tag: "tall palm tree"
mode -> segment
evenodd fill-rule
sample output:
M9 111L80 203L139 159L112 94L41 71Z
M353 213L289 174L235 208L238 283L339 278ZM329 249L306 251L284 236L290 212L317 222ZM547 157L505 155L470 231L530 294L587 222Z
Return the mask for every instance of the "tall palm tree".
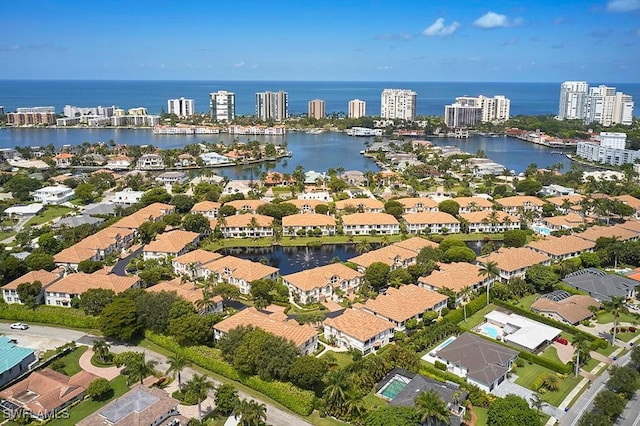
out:
M110 346L104 339L97 339L99 340L95 340L92 349L95 354L100 360L100 361L104 363L105 361L106 356L109 354L109 350Z
M371 250L371 244L365 239L364 239L357 243L356 247L356 251L360 254L366 253L367 252Z
M195 305L201 314L204 314L211 311L216 308L216 303L214 299L215 295L211 290L207 289L202 289L202 298L196 301Z
M198 419L202 420L201 404L207 397L209 392L215 388L214 383L208 379L205 375L194 374L190 381L186 384L186 388L188 392L190 392L197 397L198 403Z
M347 399L347 393L349 386L347 379L347 373L342 369L330 372L327 376L327 384L323 393L323 398L325 402L325 405L330 412L337 413L342 412L345 402Z
M347 419L358 418L365 412L365 410L362 397L356 392L351 391L347 393L347 397L345 401L343 410L343 414Z
M539 393L536 392L531 396L529 400L532 407L533 408L537 411L538 415L540 415L542 409L547 403L541 398Z
M468 286L464 286L461 290L460 293L463 305L464 321L467 322L466 305L469 299L470 293L471 295L472 288Z
M175 379L177 375L178 382L178 386L180 391L182 390L181 373L186 367L190 365L189 360L185 356L180 353L176 353L176 354L168 358L168 369L166 370L166 374L170 374Z
M620 255L624 254L625 250L625 247L623 242L619 240L618 236L614 236L610 239L610 243L607 249L609 256L614 256L614 268L617 269L618 263L618 259Z
M619 314L627 311L626 307L624 306L625 298L621 296L613 296L610 301L605 301L604 306L606 311L613 313L614 317L614 323L613 328L612 339L611 344L614 345L616 336Z
M586 336L580 334L576 334L572 342L572 346L575 348L576 352L575 375L577 377L580 367L580 354L588 349ZM584 363L584 358L583 361Z
M146 361L144 352L140 352L138 356L134 358L130 364L126 365L126 369L128 373L128 381L140 381L140 384L142 384L145 378L155 373L155 366L159 363L154 360Z
M266 424L267 414L267 409L265 404L251 400L243 399L236 406L233 411L234 416L239 420L241 426L261 426Z
M492 278L495 280L499 275L499 269L496 261L488 261L487 263L482 265L478 275L484 277L491 279ZM486 290L487 301L487 305L489 305L489 297L490 283L487 283Z
M420 417L421 424L436 425L442 423L449 424L450 413L445 402L441 399L439 395L432 390L420 393L414 400L416 409Z

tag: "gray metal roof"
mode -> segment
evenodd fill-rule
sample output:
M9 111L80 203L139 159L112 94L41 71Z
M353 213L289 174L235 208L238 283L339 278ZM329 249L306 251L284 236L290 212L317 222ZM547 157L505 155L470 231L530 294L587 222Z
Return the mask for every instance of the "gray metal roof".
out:
M632 279L615 274L607 274L606 272L593 268L589 268L572 273L566 276L563 281L570 286L586 292L593 297L601 301L609 301L612 297L619 296L625 297L637 287L639 283Z
M100 414L104 417L111 423L116 423L121 420L132 412L142 412L158 401L160 399L139 388L128 393L101 411Z

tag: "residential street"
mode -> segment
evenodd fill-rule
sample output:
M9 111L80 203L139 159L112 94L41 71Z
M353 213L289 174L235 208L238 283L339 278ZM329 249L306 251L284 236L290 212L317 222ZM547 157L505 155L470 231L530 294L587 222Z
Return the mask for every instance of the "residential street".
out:
M86 334L80 331L44 326L32 325L26 330L11 330L9 322L0 322L0 333L17 340L18 344L42 351L56 347L73 340L80 344L91 345L96 336ZM284 411L266 402L258 400L267 406L267 420L269 424L286 426L309 425L310 423L295 415ZM154 360L158 362L157 369L162 372L167 371L167 357L142 347L123 344L115 344L110 342L112 352L118 353L126 351L134 351L145 352L147 360ZM195 372L192 368L188 368L183 371L182 376L183 383L189 380ZM202 405L204 411L208 411L213 408L213 400L210 396ZM239 392L241 398L255 399L249 395ZM218 386L220 382L212 380Z
M636 426L640 425L640 391L637 391L633 398L628 402L622 415L617 419L616 425L625 426Z

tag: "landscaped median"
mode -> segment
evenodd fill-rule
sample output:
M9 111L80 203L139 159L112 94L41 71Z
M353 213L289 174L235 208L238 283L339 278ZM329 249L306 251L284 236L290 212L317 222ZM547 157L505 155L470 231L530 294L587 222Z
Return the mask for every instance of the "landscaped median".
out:
M181 347L170 337L146 331L144 336L151 342L169 351L182 354L193 363L203 368L227 378L241 383L271 398L297 414L307 417L313 411L315 396L313 392L300 389L289 382L265 381L256 376L249 376L238 373L233 367L223 360L218 350L204 346Z

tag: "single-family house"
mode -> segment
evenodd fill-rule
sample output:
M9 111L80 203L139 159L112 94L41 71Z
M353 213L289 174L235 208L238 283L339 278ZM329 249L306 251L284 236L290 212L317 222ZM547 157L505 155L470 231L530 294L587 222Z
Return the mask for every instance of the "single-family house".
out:
M418 277L418 286L434 291L446 289L453 290L456 294L456 307L464 302L462 293L465 288L469 288L473 292L491 285L494 280L493 277L483 276L480 275L481 268L479 266L464 262L456 262L452 263L439 263L437 269L427 276Z
M343 230L346 235L370 235L379 234L390 235L399 233L399 223L395 217L386 213L354 213L342 217L343 225Z
M189 178L186 173L178 171L167 171L169 172L164 172L158 175L155 179L156 181L161 183L164 185L184 184L188 182Z
M308 213L304 214L299 214L284 216L282 219L283 236L307 235L309 233L315 236L324 236L335 235L336 231L336 220L332 216L312 213Z
M507 313L495 310L484 315L486 323L496 326L502 330L497 337L502 339L503 342L513 346L521 350L525 350L533 353L537 353L558 337L560 336L561 330L557 328L541 323L513 313Z
M505 283L510 279L514 277L519 277L523 278L528 268L537 264L550 265L551 259L547 256L525 247L514 248L501 248L497 251L477 258L479 264L485 265L489 262L495 262L500 273L499 280Z
M460 233L460 221L448 213L438 211L434 212L428 211L430 212L414 213L402 215L407 227L407 231L411 234L428 233L435 233L439 234L444 233Z
M165 168L163 157L159 154L152 153L150 154L145 154L140 157L139 158L136 163L136 168L142 170L161 170Z
M340 263L334 263L323 266L304 270L299 272L282 276L282 282L289 290L290 295L297 303L304 304L308 304L326 300L339 299L343 296L354 294L359 288L363 280L364 274L354 270Z
M21 375L28 371L30 366L36 361L34 349L17 346L16 341L6 336L0 336L0 360L3 360L0 363L0 389L8 383L17 378ZM0 412L5 407L0 404Z
M143 260L176 257L183 255L188 252L190 248L195 246L200 239L200 233L181 230L176 230L165 233L158 234L155 239L143 247Z
M32 193L33 200L37 202L46 205L46 204L59 205L71 200L75 194L74 190L63 185L57 186L48 186L37 190Z
M234 329L243 326L245 327L250 326L261 329L293 343L303 354L308 355L314 353L318 346L317 333L313 326L307 324L303 325L298 324L294 319L290 319L282 312L269 313L257 310L253 307L249 307L219 322L214 325L214 337L217 340Z
M626 299L635 297L637 293L638 282L627 277L615 274L607 274L606 272L593 268L589 268L580 270L567 275L563 280L565 284L571 287L584 292L595 299L601 302L610 301L612 297L622 297Z
M327 341L339 347L358 350L365 355L374 352L389 343L393 339L395 324L364 310L356 304L354 307L346 309L343 313L335 317L329 317L324 320L324 336Z
M279 269L271 266L256 262L231 256L224 256L224 257L214 260L203 265L203 277L207 279L211 277L218 282L225 282L237 286L242 294L249 294L252 282L261 279L268 279L277 280Z
M581 253L588 252L592 252L595 247L595 243L578 237L574 235L568 235L559 237L549 236L539 240L533 241L525 246L533 250L549 257L555 261L559 261L570 258L579 256Z
M70 153L63 152L56 155L52 158L54 159L56 168L65 169L71 168L73 157L74 159L74 155Z
M565 291L561 290L557 290L540 297L529 307L532 311L560 322L575 325L594 316L594 314L589 308L593 306L600 307L601 303L589 296L583 295L572 295Z
M120 155L115 156L111 157L107 160L106 168L112 170L127 170L130 168L133 158L126 156Z
M135 191L130 188L126 188L121 191L118 191L114 193L113 203L118 206L127 207L135 204L139 202L144 194L144 191Z

